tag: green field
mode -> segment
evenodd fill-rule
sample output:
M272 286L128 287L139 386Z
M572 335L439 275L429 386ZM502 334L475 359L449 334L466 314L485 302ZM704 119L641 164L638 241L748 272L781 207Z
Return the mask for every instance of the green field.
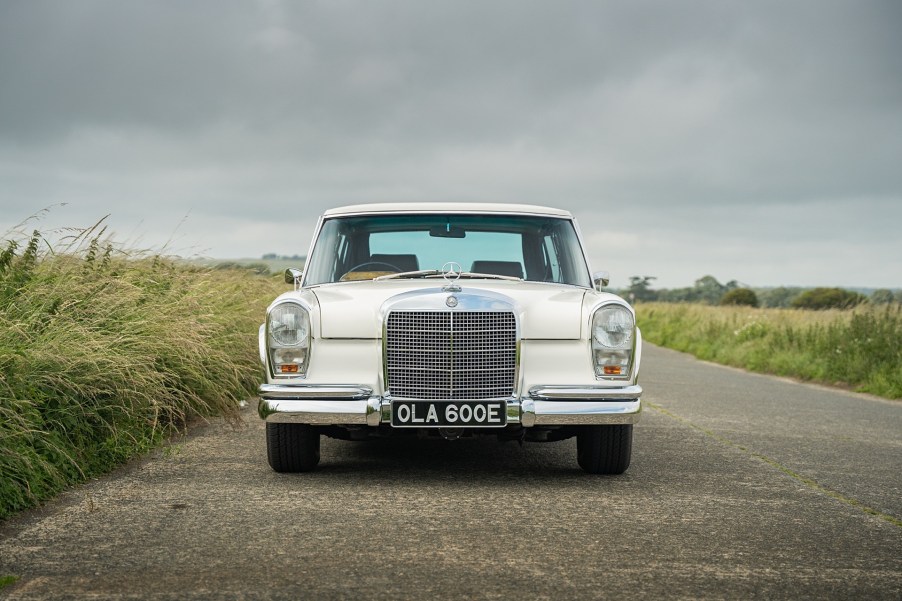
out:
M291 268L304 269L304 259L272 259L250 258L240 258L236 259L199 259L191 262L206 267L218 268L235 266L260 271L265 271L271 274L282 274L286 269Z
M699 304L639 303L636 307L638 324L645 339L652 343L692 354L699 358L746 369L832 385L837 385L894 399L902 398L902 309L898 304L878 306L864 305L852 310L833 310L821 311L710 306Z
M49 498L67 486L107 470L161 443L193 418L211 416L235 417L239 401L253 395L260 378L257 330L270 299L287 288L279 277L260 276L248 269L214 269L156 256L135 256L88 232L75 237L65 248L49 249L38 232L30 237L9 236L0 249L0 518Z

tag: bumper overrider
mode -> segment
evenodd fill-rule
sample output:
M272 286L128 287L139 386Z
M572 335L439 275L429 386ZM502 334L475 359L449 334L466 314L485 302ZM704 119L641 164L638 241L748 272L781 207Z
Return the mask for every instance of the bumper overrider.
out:
M264 384L259 387L260 401L258 410L261 418L269 422L320 425L367 425L376 427L382 424L390 424L392 398L374 394L371 388L364 386L332 385L296 385ZM525 427L556 425L631 424L638 422L641 411L641 385L632 385L618 388L591 386L533 386L525 396L507 398L507 424L520 424Z

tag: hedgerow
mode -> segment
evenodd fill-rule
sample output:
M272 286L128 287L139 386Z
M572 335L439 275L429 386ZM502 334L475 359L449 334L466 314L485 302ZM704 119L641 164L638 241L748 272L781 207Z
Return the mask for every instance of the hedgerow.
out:
M239 401L253 394L260 376L256 334L267 302L283 288L279 281L244 270L212 270L161 256L122 250L93 227L79 233L54 249L37 230L28 237L10 233L0 249L0 519L50 497L69 485L105 471L159 444L195 417L223 416L235 419Z

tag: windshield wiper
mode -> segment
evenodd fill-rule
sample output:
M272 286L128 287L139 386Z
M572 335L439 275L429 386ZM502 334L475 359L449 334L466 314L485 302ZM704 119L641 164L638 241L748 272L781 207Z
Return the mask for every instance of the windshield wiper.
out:
M422 270L394 273L384 275L373 278L373 280L380 280L406 278L444 278L446 274L440 270L432 269L430 270ZM523 281L523 278L512 276L471 272L460 272L459 278L478 279L492 279L514 281Z
M496 274L491 274L471 272L461 272L460 277L462 278L485 279L494 279L514 281L523 281L523 278L518 277L514 276L508 276Z
M422 270L393 273L375 277L374 280L396 279L401 278L414 278L431 276L441 274L439 270L432 269L430 270Z

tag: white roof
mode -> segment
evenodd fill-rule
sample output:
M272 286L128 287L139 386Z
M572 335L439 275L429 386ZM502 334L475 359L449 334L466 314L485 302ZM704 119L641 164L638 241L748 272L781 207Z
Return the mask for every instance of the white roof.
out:
M570 212L559 209L539 206L520 204L488 203L419 202L410 202L406 203L381 203L354 205L328 209L323 216L330 217L340 215L370 214L381 213L496 213L541 215L571 218Z

